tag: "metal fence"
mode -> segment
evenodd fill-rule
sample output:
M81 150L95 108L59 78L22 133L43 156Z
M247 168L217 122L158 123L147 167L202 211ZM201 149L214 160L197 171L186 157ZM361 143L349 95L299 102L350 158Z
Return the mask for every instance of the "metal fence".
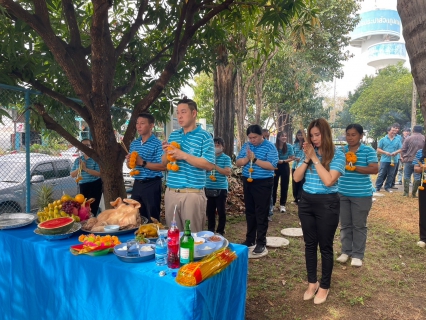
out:
M41 98L40 93L23 88L9 86L0 84L0 108L4 110L10 115L11 119L3 116L0 125L0 213L27 212L36 212L42 204L49 200L59 200L64 193L74 196L78 193L78 185L70 175L71 166L79 154L64 141L55 137L43 139L39 133L31 131L30 120L30 106Z

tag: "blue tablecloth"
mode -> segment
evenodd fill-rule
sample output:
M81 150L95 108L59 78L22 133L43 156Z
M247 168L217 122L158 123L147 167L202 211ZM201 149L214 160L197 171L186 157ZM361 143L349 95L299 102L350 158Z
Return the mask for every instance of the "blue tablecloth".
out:
M222 272L194 287L185 287L177 284L171 273L159 278L158 272L168 268L156 266L154 260L141 263L123 263L112 253L105 256L95 257L86 255L74 256L69 251L70 246L78 243L77 235L65 240L55 241L47 241L42 237L33 233L36 224L25 227L16 229L0 230L0 318L13 320L26 319L86 319L90 320L101 319L186 319L213 319L217 320L234 319L244 319L246 294L248 263L248 252L246 247L233 244L232 248L236 251L238 258ZM131 238L132 234L119 236L121 242Z

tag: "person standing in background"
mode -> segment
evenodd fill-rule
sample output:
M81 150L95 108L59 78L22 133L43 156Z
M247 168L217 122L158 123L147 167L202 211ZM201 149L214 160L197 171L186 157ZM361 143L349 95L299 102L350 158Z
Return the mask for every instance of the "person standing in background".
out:
M283 213L287 211L285 207L287 200L288 189L290 176L290 169L289 164L294 158L294 153L292 145L287 143L287 134L283 132L279 132L277 135L276 146L278 153L279 158L277 168L275 171L273 191L273 198L272 202L273 206L276 204L279 179L281 180L280 187L280 212Z
M399 165L397 174L396 183L400 185L402 185L402 180L404 168L404 163L402 160L402 154L401 157L399 161ZM405 139L409 137L411 134L411 129L409 128L405 128L402 133L402 144L404 144Z
M416 125L413 129L413 134L405 139L401 149L401 154L402 162L404 166L404 191L403 196L409 196L409 186L411 182L411 177L414 171L413 159L414 161L416 154L418 150L422 149L425 142L425 138L422 133L423 129L422 126ZM414 198L418 187L414 181L413 183L413 190L412 192Z
M272 222L272 220L274 204L272 196L272 193L271 195L271 199L269 209L268 221ZM269 141L270 135L270 133L268 129L262 129L262 134L264 139L268 141Z
M138 154L135 169L139 171L139 174L134 176L135 177L131 198L141 203L140 215L146 217L150 223L152 217L160 222L160 213L162 186L162 171L166 170L166 166L162 164L161 158L163 153L161 141L151 132L153 131L155 119L150 113L142 113L138 115L136 123L136 129L140 137L130 144L129 153L126 157L127 166L130 158L130 154L135 150Z
M292 189L294 200L294 204L296 204L297 205L302 193L303 189L303 185L305 181L305 180L304 176L301 181L297 182L294 179L294 172L298 166L300 161L304 155L303 151L303 147L304 139L303 134L301 130L298 130L296 134L296 138L293 145L294 155L295 153L295 158L292 165Z
M379 171L376 182L376 190L378 193L385 182L384 188L386 192L392 192L390 189L394 180L395 170L395 166L399 159L399 155L402 146L401 139L396 137L397 129L390 127L388 130L388 134L379 141L377 149L377 152L381 154Z
M401 160L399 156L397 161L395 158L395 164L393 168L394 169L393 178L394 176L390 189L398 189L395 185L397 177L397 175L400 165ZM400 135L400 124L398 123L394 123L391 127L396 132L395 137L400 140L402 147L403 140L403 136Z
M90 208L92 213L96 216L98 213L99 206L102 195L102 181L100 177L100 169L98 164L91 158L84 153L76 159L74 163L70 173L71 177L76 178L78 175L79 168L81 167L81 177L82 179L78 182L80 190L80 193L84 195L88 199L93 198L96 200L90 204ZM91 148L92 144L91 140L87 139L83 139L81 142L87 147Z
M207 197L207 207L206 211L208 223L208 230L223 235L225 234L226 214L226 202L228 190L228 181L227 176L230 176L232 164L229 156L223 153L224 143L223 138L218 137L214 138L215 150L215 167L211 172L207 171L207 179L205 192ZM216 210L218 214L218 224L215 232Z

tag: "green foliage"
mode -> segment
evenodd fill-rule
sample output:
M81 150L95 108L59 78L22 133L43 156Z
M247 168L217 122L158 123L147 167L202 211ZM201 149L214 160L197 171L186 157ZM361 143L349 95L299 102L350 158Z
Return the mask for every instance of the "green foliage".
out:
M364 79L362 84L358 89L362 92L353 94L352 101L356 100L351 106L350 111L354 116L356 121L370 130L370 137L377 138L383 136L386 132L387 127L396 122L405 127L410 122L411 116L412 89L413 81L410 71L401 64L386 67L379 72L377 76L370 79Z
M210 124L214 124L214 95L213 91L214 84L212 76L205 73L201 73L194 78L195 85L190 85L194 92L194 100L197 104L198 108L198 118L206 118L206 122Z

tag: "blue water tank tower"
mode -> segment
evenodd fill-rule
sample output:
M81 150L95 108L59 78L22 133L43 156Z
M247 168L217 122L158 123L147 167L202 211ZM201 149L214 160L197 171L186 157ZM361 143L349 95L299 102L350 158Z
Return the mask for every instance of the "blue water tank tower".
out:
M399 62L404 62L408 59L404 43L400 41L401 37L402 25L401 20L396 10L388 9L375 9L377 10L368 11L360 14L360 22L353 31L350 36L350 45L354 47L360 47L362 53L367 55L367 64L379 70L389 65L397 64Z

